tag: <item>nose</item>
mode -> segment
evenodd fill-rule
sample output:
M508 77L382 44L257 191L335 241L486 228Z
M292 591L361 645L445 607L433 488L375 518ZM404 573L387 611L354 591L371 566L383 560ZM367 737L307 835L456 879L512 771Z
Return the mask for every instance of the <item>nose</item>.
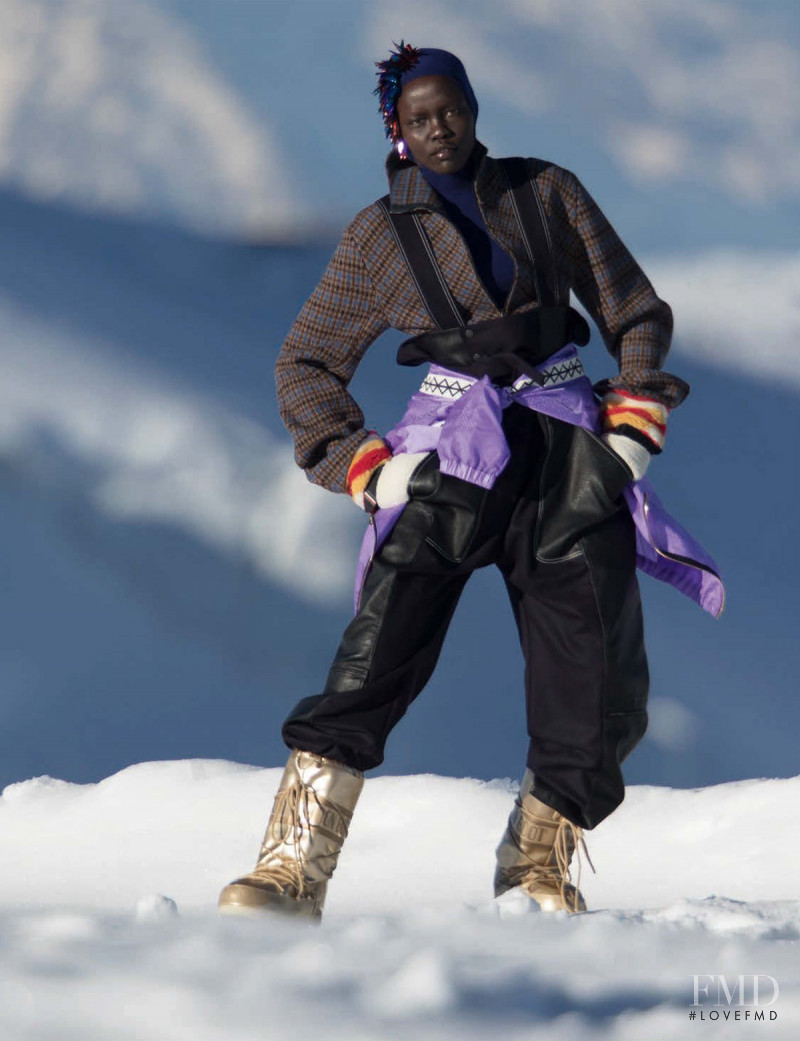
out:
M431 134L432 138L437 140L439 139L452 137L454 133L443 118L439 117L435 117L432 121L431 126Z

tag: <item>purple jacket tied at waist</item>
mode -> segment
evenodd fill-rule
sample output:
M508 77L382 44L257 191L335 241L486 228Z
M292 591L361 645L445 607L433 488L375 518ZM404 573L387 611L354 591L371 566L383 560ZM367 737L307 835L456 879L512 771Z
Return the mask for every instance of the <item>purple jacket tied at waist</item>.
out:
M510 387L496 387L485 377L479 380L433 365L419 390L412 397L403 418L384 438L394 453L438 451L441 472L489 489L508 463L509 451L501 424L503 410L513 402L599 435L599 408L591 383L584 373L574 345L569 345L550 357L542 368L543 386L523 376ZM666 512L647 478L630 484L623 493L636 528L637 566L649 575L674 586L716 618L724 607L724 589L716 564L694 538ZM365 573L372 558L388 536L406 504L378 511L364 538L357 567L355 597L357 606Z

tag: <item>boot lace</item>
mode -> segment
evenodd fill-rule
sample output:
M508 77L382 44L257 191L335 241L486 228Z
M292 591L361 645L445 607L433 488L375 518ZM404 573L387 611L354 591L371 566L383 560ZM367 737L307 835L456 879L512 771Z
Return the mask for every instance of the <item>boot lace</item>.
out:
M532 863L526 873L523 881L544 881L558 884L562 903L574 912L579 911L579 896L582 865L580 851L581 846L592 871L597 874L584 840L582 829L560 814L553 846L556 864L546 865ZM527 810L523 804L521 808L524 821L536 826L552 828L553 821L536 815ZM573 851L577 854L578 872L576 883L572 884L570 864Z
M303 839L307 831L309 836L313 830L310 811L313 803L320 811L334 814L336 830L346 833L348 823L344 814L335 803L322 801L313 787L298 779L295 783L277 793L273 810L273 820L282 840L281 844L291 850L291 857L286 857L268 848L264 866L268 867L270 877L283 887L294 888L298 898L304 896L308 890L307 873L308 866L314 858L308 857L303 848Z

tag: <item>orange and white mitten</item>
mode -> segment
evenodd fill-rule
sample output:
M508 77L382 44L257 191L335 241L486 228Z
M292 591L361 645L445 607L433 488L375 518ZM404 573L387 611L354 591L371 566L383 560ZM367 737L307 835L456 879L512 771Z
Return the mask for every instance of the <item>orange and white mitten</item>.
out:
M354 455L347 472L346 483L346 490L356 504L362 509L367 509L364 497L364 493L373 476L377 470L393 457L391 451L385 442L373 432L371 436L361 444ZM367 512L373 512L374 508Z
M607 445L620 456L632 472L634 480L639 480L644 476L652 456L661 452L664 444L669 408L659 401L647 397L614 390L606 394L601 404L602 436Z
M403 504L409 500L409 481L414 471L429 452L392 454L385 442L376 435L360 445L349 467L346 483L346 489L358 506L369 513Z

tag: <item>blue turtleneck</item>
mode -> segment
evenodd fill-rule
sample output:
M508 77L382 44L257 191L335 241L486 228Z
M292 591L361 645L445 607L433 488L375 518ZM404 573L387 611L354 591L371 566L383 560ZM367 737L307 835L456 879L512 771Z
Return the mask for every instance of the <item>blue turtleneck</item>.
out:
M470 158L462 169L453 173L438 173L420 165L420 171L432 188L441 196L446 214L461 233L472 256L479 277L499 309L502 309L513 281L514 269L512 258L489 235L478 205L475 191L476 155L474 150Z

